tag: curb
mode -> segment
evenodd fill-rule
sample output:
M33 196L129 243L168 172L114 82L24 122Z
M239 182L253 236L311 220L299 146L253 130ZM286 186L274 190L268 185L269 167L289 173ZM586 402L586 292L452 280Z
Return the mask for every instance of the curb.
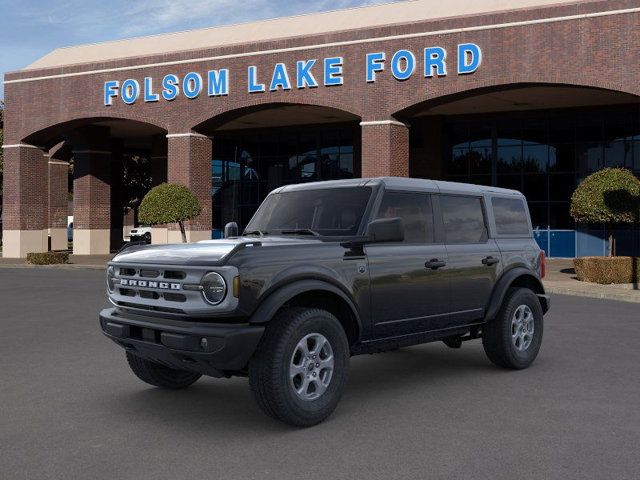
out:
M92 270L105 270L107 265L92 265L70 264L42 265L18 264L0 264L0 269L52 269L75 270L79 269Z
M621 301L632 303L640 303L640 293L635 294L612 292L593 292L580 290L576 290L571 288L553 285L546 283L544 285L546 293L548 293L577 296L582 297L606 300Z

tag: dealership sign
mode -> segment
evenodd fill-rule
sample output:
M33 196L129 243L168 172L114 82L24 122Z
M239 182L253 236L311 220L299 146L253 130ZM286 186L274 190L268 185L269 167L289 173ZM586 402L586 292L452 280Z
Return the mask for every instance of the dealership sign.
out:
M161 78L147 77L141 80L131 78L123 80L109 80L104 83L104 106L112 106L115 99L120 98L125 104L132 105L139 101L146 102L172 101L181 95L189 99L194 99L204 95L211 97L225 96L230 94L233 79L229 69L217 69L204 72L191 71L181 78L177 74L170 73ZM420 75L426 78L437 76L448 76L448 64L454 63L458 75L471 74L479 68L482 62L482 52L479 46L473 43L464 43L457 46L457 57L454 62L448 61L446 49L437 46L425 48L418 57L413 51L404 49L396 51L389 59L384 52L369 53L365 55L365 82L374 84L378 78L386 73L399 81L405 81L415 75ZM249 66L246 71L247 93L258 93L310 88L339 86L344 84L344 72L348 67L341 56L296 61L295 66L282 63L277 63L266 71L256 66Z

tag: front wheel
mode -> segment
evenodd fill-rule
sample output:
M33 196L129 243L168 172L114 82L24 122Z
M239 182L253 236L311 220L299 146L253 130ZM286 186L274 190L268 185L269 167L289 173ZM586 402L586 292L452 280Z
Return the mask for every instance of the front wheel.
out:
M483 327L483 346L486 354L493 363L504 368L519 369L527 368L536 358L541 346L543 331L543 311L537 296L531 290L524 288L510 288L505 296L502 307L496 317Z
M342 325L331 313L319 309L295 307L281 311L270 323L249 365L249 378L251 389L259 406L268 415L290 425L308 427L319 423L328 417L337 406L347 381L349 361L349 344Z

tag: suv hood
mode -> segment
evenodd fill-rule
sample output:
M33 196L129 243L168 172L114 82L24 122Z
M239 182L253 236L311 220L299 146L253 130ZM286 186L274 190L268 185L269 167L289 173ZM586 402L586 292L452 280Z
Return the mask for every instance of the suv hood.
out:
M261 238L249 237L242 237L219 240L209 240L188 244L149 245L135 246L127 248L113 258L112 262L126 264L151 264L174 265L220 265L225 263L238 251L245 248L258 248L262 247L322 243L320 239L310 238L288 237L274 237Z

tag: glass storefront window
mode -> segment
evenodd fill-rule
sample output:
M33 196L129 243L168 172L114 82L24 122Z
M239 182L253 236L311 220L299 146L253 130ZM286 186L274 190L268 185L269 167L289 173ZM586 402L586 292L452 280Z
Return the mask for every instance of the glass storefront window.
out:
M285 184L355 177L357 165L355 147L360 134L358 126L349 124L338 127L334 126L265 129L236 132L222 132L217 135L213 146L212 179L213 230L221 230L228 221L236 221L243 229L267 194L274 189Z
M594 172L606 167L627 167L640 174L640 108L637 104L586 109L522 112L489 114L484 118L459 116L446 122L450 156L445 166L446 178L452 181L469 182L520 190L528 199L534 228L575 229L575 224L569 214L569 200L579 181Z

